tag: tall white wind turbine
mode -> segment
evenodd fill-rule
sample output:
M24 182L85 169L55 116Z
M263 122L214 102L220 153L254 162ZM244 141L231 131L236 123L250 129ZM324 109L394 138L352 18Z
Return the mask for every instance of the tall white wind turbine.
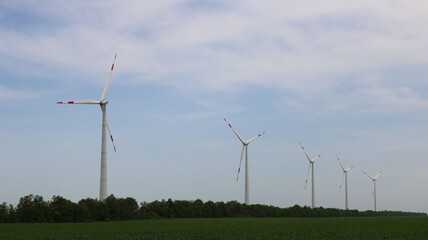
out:
M315 208L315 188L314 171L314 164L317 159L321 157L322 154L320 154L313 158L314 159L309 158L308 154L307 154L303 145L299 142L299 144L301 147L303 151L309 162L308 172L307 175L304 188L306 189L306 187L309 175L309 171L312 170L311 173L312 179L312 199L311 208Z
M225 118L224 119L224 120L228 125L243 145L241 155L240 161L238 169L236 181L238 181L243 156L245 153L245 204L249 205L250 203L249 182L249 175L248 156L248 145L253 141L264 134L266 133L264 132L260 133L257 135L251 138L246 141L244 141L241 137L234 129L230 123L229 124Z
M109 77L106 83L103 91L101 96L99 100L90 100L68 101L61 101L56 104L96 104L100 105L102 113L102 128L101 151L101 159L100 182L100 192L99 199L104 202L107 197L108 193L107 184L107 160L106 137L106 129L108 130L113 146L115 152L117 147L115 147L113 137L110 130L106 117L106 106L108 102L105 98L109 87L112 76L117 55L116 53L110 71Z
M348 192L347 179L347 175L348 171L352 169L353 168L355 167L353 166L352 166L348 168L345 169L340 161L340 160L337 154L336 155L337 159L343 171L344 179L345 177L345 208L346 210L350 209L348 207Z
M373 177L369 175L364 171L361 171L366 175L371 179L372 179L374 187L373 196L374 194L374 211L378 210L376 208L376 180L382 172L381 170L377 175Z

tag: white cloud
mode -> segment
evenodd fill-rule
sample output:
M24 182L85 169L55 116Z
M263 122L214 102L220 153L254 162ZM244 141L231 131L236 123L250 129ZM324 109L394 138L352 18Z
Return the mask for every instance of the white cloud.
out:
M301 93L318 93L327 91L348 81L344 76L361 72L415 64L427 64L428 58L423 49L428 38L423 23L428 20L421 10L428 7L423 3L409 4L363 1L356 3L344 3L336 1L319 2L278 1L260 2L256 1L224 3L225 7L219 9L200 11L191 8L188 1L170 1L158 3L136 1L126 4L107 1L94 3L79 2L61 4L62 11L57 11L59 3L28 5L26 9L65 22L50 32L40 32L33 35L2 29L1 34L9 44L0 48L2 54L34 61L44 61L58 65L100 72L99 61L108 62L114 51L119 51L121 71L135 74L134 82L154 81L169 84L226 90L249 85L276 87Z
M136 1L125 4L112 1L94 2L75 2L71 3L55 2L43 5L27 3L5 5L31 15L42 15L58 24L46 31L30 32L0 27L0 34L7 43L0 46L0 56L14 58L47 65L54 71L82 71L104 74L115 51L119 53L116 72L128 76L120 84L135 84L151 82L157 84L217 91L234 91L250 86L258 86L289 91L309 98L322 98L347 84L358 84L367 72L383 72L392 69L404 69L410 66L422 66L428 64L428 52L425 47L428 37L425 23L428 19L423 10L428 8L428 4L421 2L409 3L382 1L378 2L360 1L354 3L335 1L286 1L231 1L217 2L215 7L195 7L195 1L171 1L160 2ZM359 90L340 104L329 104L324 107L332 109L344 109L360 104L354 101L367 98L365 102L408 105L424 107L426 103L423 97L399 89L380 73L378 88ZM1 61L5 67L13 68L13 66ZM101 84L105 79L94 78ZM422 80L408 79L409 83Z
M395 88L382 88L382 87L362 89L363 90L358 91L359 96L358 97L360 101L365 103L368 107L368 111L385 112L399 112L416 110L423 109L428 109L428 99L423 98L407 87L402 86Z

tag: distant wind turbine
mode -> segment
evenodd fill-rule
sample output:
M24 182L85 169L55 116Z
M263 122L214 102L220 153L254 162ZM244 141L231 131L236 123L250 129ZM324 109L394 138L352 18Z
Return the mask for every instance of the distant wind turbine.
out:
M99 100L90 100L68 101L61 101L56 104L96 104L100 105L102 112L102 128L101 151L101 160L100 183L100 192L99 199L104 202L107 197L108 193L107 187L107 160L106 137L106 129L108 130L113 146L115 152L116 152L116 148L114 144L114 140L109 127L106 116L106 106L108 102L105 98L109 87L112 76L117 55L116 53L110 71L109 77L107 81L101 96Z
M352 169L353 167L354 169L354 166L348 167L350 168L345 169L340 161L340 160L337 154L336 155L337 159L343 171L343 173L345 180L345 209L348 210L348 192L347 179L347 175L348 171Z
M322 154L320 154L312 159L311 160L305 150L304 146L299 142L299 144L301 147L309 163L308 171L305 183L305 187L304 187L306 190L306 187L309 175L309 171L312 170L311 172L312 178L312 199L311 208L315 208L315 188L314 171L314 164L317 159L321 157Z
M377 175L373 177L369 175L364 171L361 171L366 175L371 179L372 179L374 187L374 192L373 190L374 198L374 211L377 211L376 206L376 180L382 172L381 170Z
M244 141L241 137L234 129L230 123L229 124L225 118L224 119L224 120L228 125L230 128L241 142L243 144L240 161L238 170L237 175L236 181L238 181L243 156L245 153L245 204L249 205L250 204L249 181L249 177L248 156L248 145L253 141L264 134L266 133L264 132L260 133L246 141Z

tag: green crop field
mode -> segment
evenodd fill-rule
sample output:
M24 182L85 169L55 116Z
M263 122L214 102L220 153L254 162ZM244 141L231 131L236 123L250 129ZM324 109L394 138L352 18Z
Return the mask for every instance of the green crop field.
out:
M374 217L370 218L240 218L218 219L176 219L109 222L82 223L0 224L0 239L53 239L57 240L66 239L102 239L106 240L113 239L193 239L197 240L210 239L317 239L428 239L428 217Z

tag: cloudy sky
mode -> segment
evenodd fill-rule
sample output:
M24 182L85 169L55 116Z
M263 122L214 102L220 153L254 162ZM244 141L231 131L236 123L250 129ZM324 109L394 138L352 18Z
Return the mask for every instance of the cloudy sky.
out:
M106 82L114 54L118 54L113 77L107 97L109 101L107 114L118 151L114 154L112 146L108 143L109 193L119 197L134 197L139 202L166 199L229 201L244 201L244 176L235 181L242 145L222 119L227 118L244 139L263 131L267 133L249 145L251 202L286 207L296 204L310 205L310 188L304 189L308 163L299 146L299 140L305 145L310 156L324 154L315 164L316 206L344 208L344 193L340 189L343 174L334 154L339 155L345 167L355 165L348 175L350 209L373 209L372 181L360 171L374 175L383 170L377 181L377 210L398 210L427 212L428 150L428 4L424 1L301 1L219 1L167 0L163 1L37 1L4 1L0 3L0 145L1 152L0 201L16 204L21 196L33 193L49 199L56 194L75 201L88 197L98 198L100 162L101 110L93 105L56 105L57 100L98 99Z

